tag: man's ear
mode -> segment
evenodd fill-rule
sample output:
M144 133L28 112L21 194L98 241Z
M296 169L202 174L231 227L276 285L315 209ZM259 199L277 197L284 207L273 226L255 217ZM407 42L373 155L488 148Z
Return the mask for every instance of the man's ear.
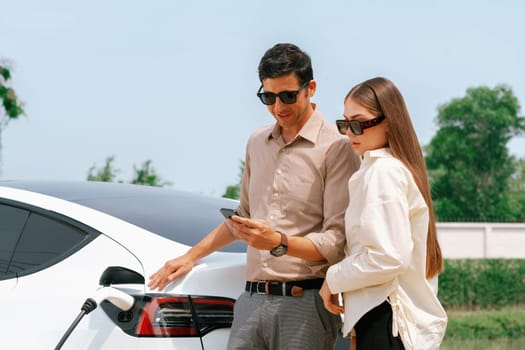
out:
M307 87L308 93L308 97L313 97L315 95L316 89L316 85L317 85L315 80L311 80L308 85Z

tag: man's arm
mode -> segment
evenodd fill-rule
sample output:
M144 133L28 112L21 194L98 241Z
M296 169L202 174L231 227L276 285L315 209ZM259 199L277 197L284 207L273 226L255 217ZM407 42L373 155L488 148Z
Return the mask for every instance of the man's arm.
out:
M224 222L223 222L212 231L198 243L183 255L167 261L158 271L151 275L148 285L150 289L155 290L155 289L162 290L169 283L178 279L191 271L198 260L206 256L235 241L235 238L227 227Z
M301 258L307 261L321 261L326 260L320 253L311 240L304 237L289 237L288 240L289 244L287 254L288 255L296 257Z
M254 248L262 250L270 250L280 244L281 240L281 235L276 231L265 221L245 218L238 216L232 216L230 224L232 230L238 237ZM325 260L314 245L311 240L303 237L288 237L288 248L287 255L297 257L309 261L321 261Z

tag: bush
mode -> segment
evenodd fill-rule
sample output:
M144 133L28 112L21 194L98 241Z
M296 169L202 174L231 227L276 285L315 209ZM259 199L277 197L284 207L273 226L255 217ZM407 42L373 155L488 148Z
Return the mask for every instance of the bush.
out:
M439 277L439 298L446 309L473 310L480 310L501 309L502 307L519 305L525 303L525 259L446 259L444 272Z

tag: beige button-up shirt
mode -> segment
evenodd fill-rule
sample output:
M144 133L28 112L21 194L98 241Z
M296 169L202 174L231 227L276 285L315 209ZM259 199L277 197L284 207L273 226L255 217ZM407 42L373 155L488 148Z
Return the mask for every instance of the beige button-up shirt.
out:
M293 140L286 145L283 141L278 124L263 127L256 130L250 137L247 144L246 161L241 191L239 211L241 215L255 219L264 219L276 230L290 236L297 236L309 238L326 260L319 262L307 262L302 259L290 256L273 257L269 251L247 247L247 280L279 280L288 281L324 277L328 266L341 260L344 256L345 239L344 230L344 213L348 203L347 181L359 167L360 161L351 147L347 137L339 134L334 124L325 120L314 104L314 111L311 117Z

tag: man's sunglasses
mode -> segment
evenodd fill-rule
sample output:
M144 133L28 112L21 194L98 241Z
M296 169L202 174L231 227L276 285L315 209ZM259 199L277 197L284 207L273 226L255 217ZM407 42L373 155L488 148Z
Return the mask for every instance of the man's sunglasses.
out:
M365 128L366 129L375 126L381 123L385 118L384 116L379 116L373 119L364 121L354 120L345 120L347 119L340 120L336 120L336 124L339 132L345 136L349 128L354 135L359 135L363 134Z
M260 87L257 93L257 95L263 104L268 105L274 105L278 96L282 103L287 104L291 104L295 103L297 99L297 95L308 85L309 81L306 81L297 91L282 91L277 94L269 92L261 92L263 86Z

